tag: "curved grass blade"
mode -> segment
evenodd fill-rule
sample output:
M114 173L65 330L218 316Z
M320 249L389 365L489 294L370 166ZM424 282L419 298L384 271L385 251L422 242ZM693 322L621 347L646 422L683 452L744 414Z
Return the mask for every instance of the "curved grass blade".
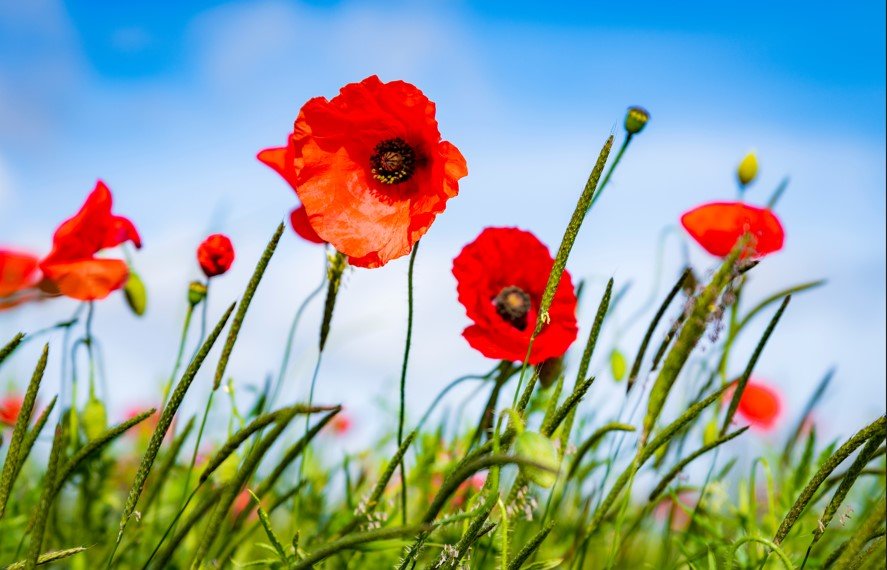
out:
M17 469L14 475L15 480L25 463L36 441L43 429L57 401L58 396L53 396L52 400L44 409L38 417L33 428L29 430L22 443Z
M568 472L567 477L568 481L574 475L585 455L596 446L603 437L609 433L615 431L632 432L637 429L633 426L628 424L616 422L612 422L603 426L597 430L578 447Z
M742 330L752 319L769 306L781 300L785 297L791 296L795 294L819 287L825 284L827 280L818 280L801 284L785 289L766 298L760 302L754 307L741 319L736 327L737 331Z
M808 505L818 488L835 469L856 449L873 437L883 437L887 424L887 416L882 416L856 433L841 446L820 468L807 484L781 523L774 537L773 542L778 545L783 541Z
M240 304L230 329L218 363L214 379L213 390L217 390L221 384L230 357L237 339L248 308L280 239L284 229L284 223L280 223L261 256L242 296Z
M411 535L431 529L432 525L423 524L377 529L348 535L310 552L301 560L291 567L295 570L311 569L319 562L339 552L353 548L366 543Z
M191 416L183 429L173 440L168 450L163 456L163 460L158 467L156 471L156 475L152 480L149 486L149 491L142 503L142 517L146 514L155 501L161 494L165 486L165 484L176 463L178 455L195 425L195 417Z
M39 388L47 364L49 345L45 344L25 394L12 434L0 478L0 518L3 517L10 494L23 459L21 455L29 424Z
M655 501L659 496L667 487L683 470L688 465L696 459L715 448L739 436L750 428L746 426L720 438L715 441L704 446L682 459L663 477L659 483L649 495L647 499L651 502Z
M80 546L62 550L48 552L39 555L35 565L39 566L49 564L78 554L87 550L87 547ZM24 570L27 565L27 561L20 561L6 566L6 570Z
M507 570L519 570L534 552L540 547L542 543L551 531L555 525L555 521L551 521L544 526L537 534L533 536L510 562L507 567Z

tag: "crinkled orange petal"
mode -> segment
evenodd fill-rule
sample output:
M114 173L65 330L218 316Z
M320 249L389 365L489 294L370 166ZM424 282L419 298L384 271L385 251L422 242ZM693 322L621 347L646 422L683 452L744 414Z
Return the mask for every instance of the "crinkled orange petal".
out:
M0 297L5 297L33 285L36 280L36 272L39 261L37 257L24 253L0 249Z
M784 246L784 230L779 220L771 210L753 206L740 202L713 202L702 205L687 212L681 218L681 223L691 236L707 251L713 255L723 257L729 254L740 238L747 233L752 233L752 242L744 256L761 257L779 250Z

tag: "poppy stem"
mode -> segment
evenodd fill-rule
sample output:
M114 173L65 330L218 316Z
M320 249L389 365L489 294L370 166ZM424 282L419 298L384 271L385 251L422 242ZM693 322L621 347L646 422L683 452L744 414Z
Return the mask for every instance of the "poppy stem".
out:
M193 314L193 306L189 303L185 317L181 336L174 367L170 376L163 389L161 405L161 409L165 406L168 396L180 368L186 344L188 334Z
M403 445L405 417L406 383L406 379L412 336L414 309L414 290L413 283L415 259L421 242L416 242L410 256L408 270L408 306L407 329L400 381L400 401L397 440L399 449ZM400 459L401 485L401 516L403 525L407 525L407 475L404 455Z
M93 346L92 325L94 314L94 301L89 301L87 305L87 312L85 324L85 344L87 349L89 372L89 395L90 399L95 399L95 362Z

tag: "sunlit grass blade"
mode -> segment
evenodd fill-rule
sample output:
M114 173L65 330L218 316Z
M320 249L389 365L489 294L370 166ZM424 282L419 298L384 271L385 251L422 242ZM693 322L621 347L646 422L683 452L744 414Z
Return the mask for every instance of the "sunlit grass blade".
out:
M840 553L834 561L833 565L827 566L836 570L842 570L846 568L858 568L859 566L853 564L865 553L866 547L871 541L877 541L884 538L884 531L885 513L887 513L887 503L882 495L872 510L847 543L841 546Z
M148 492L142 502L142 506L141 511L143 516L147 513L150 508L162 493L172 471L176 464L177 458L186 440L189 436L195 425L195 417L192 416L178 435L173 440L163 455L162 461L155 470L155 475L151 480Z
M28 386L15 423L0 477L0 518L3 518L11 491L23 460L22 454L23 446L28 430L28 426L47 362L49 347L45 344L42 352Z
M221 384L231 355L249 306L281 237L285 226L284 223L280 223L261 256L242 296L237 312L233 320L217 366L213 384L213 391L217 390Z
M567 479L571 479L576 472L586 454L594 448L603 438L607 434L613 432L633 432L637 428L628 424L616 422L612 422L601 427L585 440L578 446L567 474Z
M547 537L555 525L555 521L552 521L547 524L527 542L509 563L506 570L518 570L523 567L525 562L533 555Z
M410 536L434 527L431 525L424 524L377 529L351 534L326 544L318 549L308 552L305 557L291 566L295 570L300 570L313 568L318 563L339 552L351 549L367 543L405 536Z
M27 433L22 443L16 472L13 476L13 480L17 479L18 475L28 458L33 447L46 424L57 402L58 396L54 396L49 403L43 410L35 422L33 427Z

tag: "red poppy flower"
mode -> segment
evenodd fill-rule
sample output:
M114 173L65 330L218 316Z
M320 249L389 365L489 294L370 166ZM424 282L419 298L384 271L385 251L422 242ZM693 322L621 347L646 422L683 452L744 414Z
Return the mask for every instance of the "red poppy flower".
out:
M295 170L295 148L292 136L290 136L286 147L269 148L259 152L257 158L262 162L273 169L289 183L295 192L296 175ZM295 233L308 242L319 244L327 243L312 229L305 207L301 205L290 212L290 222Z
M0 399L0 423L11 427L14 426L20 413L23 401L22 397L13 395Z
M130 240L137 248L141 247L141 239L135 227L129 219L111 214L112 200L111 192L101 180L96 185L77 214L60 225L54 234L52 251L39 265L45 277L54 283L61 294L75 299L87 301L102 299L108 296L111 292L124 286L128 276L127 264L121 260L95 258L95 254L104 249L116 246Z
M330 426L335 435L340 436L346 435L351 429L352 425L351 417L341 412L335 416L331 422Z
M0 297L5 297L32 286L36 283L36 274L39 261L37 257L24 253L4 249L0 249Z
M752 240L742 257L761 257L779 250L784 246L784 230L777 216L769 208L760 208L740 202L712 202L690 210L681 217L681 223L693 238L707 251L713 255L722 257L728 255L740 238L747 233L752 234Z
M200 266L205 275L209 278L223 274L228 271L234 261L235 255L234 249L231 241L228 237L222 234L213 234L208 237L198 246L197 253L197 258Z
M530 337L536 325L537 313L554 261L547 248L531 233L514 228L487 228L454 259L453 273L457 280L458 297L473 323L462 332L471 346L489 358L522 362L527 353ZM535 339L529 359L530 364L538 364L548 359L562 356L576 338L578 331L575 312L577 301L570 275L565 270L549 310L550 321Z
M754 427L767 430L774 426L781 412L781 399L777 391L761 382L749 381L740 399L737 412Z
M347 85L331 100L320 97L309 100L300 110L290 142L293 148L292 175L285 175L293 186L306 210L310 224L319 236L349 258L349 264L362 267L378 267L410 252L415 242L425 234L438 214L444 211L447 200L458 194L458 180L468 174L464 158L454 145L442 140L435 117L435 106L417 87L402 81L383 83L374 75L360 82ZM291 165L287 160L284 171Z

